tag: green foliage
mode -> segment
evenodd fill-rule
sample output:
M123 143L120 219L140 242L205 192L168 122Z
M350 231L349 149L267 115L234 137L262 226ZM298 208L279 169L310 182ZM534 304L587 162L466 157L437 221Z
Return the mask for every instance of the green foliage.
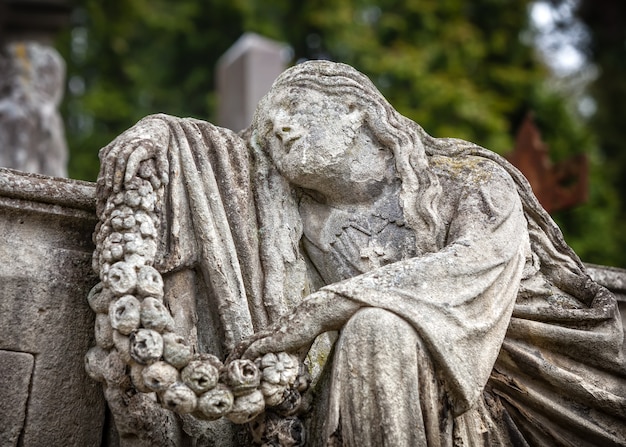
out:
M588 90L596 105L596 111L591 117L589 123L597 141L597 150L595 154L598 169L592 176L590 206L570 211L567 216L566 227L579 234L594 232L594 237L576 239L588 243L580 250L589 255L584 258L600 263L604 263L626 267L626 231L626 172L626 141L623 136L624 120L622 111L626 98L626 3L622 0L580 0L576 16L585 26L590 37L581 41L581 49L598 69L598 75ZM557 5L565 0L553 0Z
M146 114L161 113L212 119L214 107L214 66L217 60L242 33L242 17L240 11L232 1L219 0L210 2L183 0L172 2L165 0L78 0L73 20L75 25L60 38L59 47L67 61L70 90L62 111L67 118L67 132L71 155L69 170L72 177L94 181L98 170L97 151Z
M526 2L506 2L491 0L468 3L461 0L381 1L347 1L298 2L298 5L279 1L271 11L271 29L284 31L276 37L289 41L294 47L296 59L325 57L351 64L368 75L398 110L418 122L433 135L466 138L503 153L512 147L511 123L522 114L533 89L546 75L535 59L533 49L520 41L518 34L527 27ZM248 5L252 17L262 17L266 5L251 0ZM265 24L249 21L248 25L260 33L267 29ZM297 25L286 29L278 24L291 23L292 17L298 17Z
M618 192L606 181L605 163L600 163L596 156L592 156L589 200L584 204L571 209L559 212L553 217L563 230L567 242L585 262L626 267L625 257L623 248L626 244L623 222L619 207L620 203Z
M216 0L209 2L198 0L107 0L77 0L75 23L59 43L68 62L69 78L84 81L84 91L77 87L64 104L72 157L70 167L71 176L93 180L97 172L96 151L144 115L161 112L210 120L214 119L214 68L218 58L246 30L289 43L293 49L293 60L326 58L351 64L368 75L400 112L420 123L431 135L464 138L504 154L513 148L513 134L525 113L532 109L556 161L580 152L589 153L593 160L591 200L586 206L557 215L568 240L585 260L626 266L626 257L610 242L621 240L617 234L618 197L604 179L595 142L587 128L570 111L565 98L547 86L548 72L538 60L529 33L527 9L531 1L481 0L470 2L459 0L302 0Z

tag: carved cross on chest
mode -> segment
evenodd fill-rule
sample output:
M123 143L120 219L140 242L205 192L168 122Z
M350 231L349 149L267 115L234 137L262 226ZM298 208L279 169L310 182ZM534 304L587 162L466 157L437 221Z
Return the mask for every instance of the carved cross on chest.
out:
M377 240L370 240L367 247L362 248L359 253L361 259L366 259L373 264L377 266L384 260L386 256L385 249Z
M343 236L352 241L358 249L358 258L369 265L369 269L379 267L388 263L397 257L397 250L393 242L397 242L392 234L397 232L397 229L392 229L388 228L390 222L389 218L376 215L371 215L363 219L351 219L347 225L343 225L342 231L335 235L339 238Z

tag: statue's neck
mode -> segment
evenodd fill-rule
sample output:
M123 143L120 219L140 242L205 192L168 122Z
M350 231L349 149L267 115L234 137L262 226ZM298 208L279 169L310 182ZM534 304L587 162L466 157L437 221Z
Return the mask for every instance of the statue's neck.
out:
M397 204L401 187L401 181L398 179L388 182L381 182L373 187L360 190L345 190L345 194L327 195L311 190L303 190L303 196L307 196L312 202L316 203L318 207L327 209L329 213L338 212L352 214L361 214L384 213L386 209L390 207L392 203Z

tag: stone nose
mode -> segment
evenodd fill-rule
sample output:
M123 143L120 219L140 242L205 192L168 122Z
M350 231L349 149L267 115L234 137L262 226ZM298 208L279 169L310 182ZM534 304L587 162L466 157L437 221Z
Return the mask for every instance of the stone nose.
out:
M292 140L301 136L301 132L293 125L289 123L279 121L274 124L274 133L277 138L283 142L287 142Z
M274 127L274 133L279 140L284 141L292 130L293 129L289 126L283 125L279 125Z

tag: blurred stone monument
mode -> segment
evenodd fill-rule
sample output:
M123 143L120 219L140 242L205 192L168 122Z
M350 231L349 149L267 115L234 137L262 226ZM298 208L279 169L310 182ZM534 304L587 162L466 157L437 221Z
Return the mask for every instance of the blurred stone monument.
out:
M286 59L287 45L263 37L253 33L246 33L219 59L217 67L218 125L237 131L244 129L250 125L254 111L258 102L269 89L273 81L286 67Z
M56 31L67 22L69 8L65 0L1 0L0 5L0 166L59 177L67 176L67 150L63 123L58 110L64 92L65 64L61 56L50 44L51 39Z

